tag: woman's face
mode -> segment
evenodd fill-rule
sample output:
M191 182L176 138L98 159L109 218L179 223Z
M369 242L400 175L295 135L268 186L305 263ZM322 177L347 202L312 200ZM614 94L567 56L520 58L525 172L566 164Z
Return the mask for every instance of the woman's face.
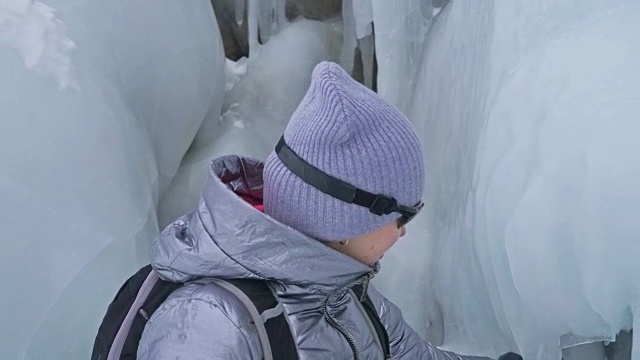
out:
M393 221L385 226L367 234L351 239L344 245L333 242L327 244L337 250L342 252L363 263L372 266L381 259L386 252L396 243L398 239L406 234L405 227L397 228L397 222Z

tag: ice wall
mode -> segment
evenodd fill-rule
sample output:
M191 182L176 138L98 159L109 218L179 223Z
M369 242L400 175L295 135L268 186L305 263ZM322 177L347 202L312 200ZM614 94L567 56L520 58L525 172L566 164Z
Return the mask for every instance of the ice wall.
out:
M2 295L0 299L0 351L2 359L88 359L98 325L117 289L132 272L149 259L150 242L158 232L156 205L162 189L166 188L207 112L217 102L219 110L224 83L223 74L224 59L214 17L208 0L181 2L157 0L121 1L48 0L46 5L24 1L5 0L0 2L0 140L0 191L3 237L0 264ZM65 84L62 70L73 68L77 79L78 91L69 86L60 92L59 86ZM75 51L60 45L75 43ZM28 59L38 58L35 68Z
M527 359L559 359L560 347L613 338L619 330L631 328L638 301L638 233L639 197L640 164L634 139L640 131L640 76L637 66L640 60L639 6L632 1L504 1L486 2L454 1L435 18L431 29L416 46L423 46L419 54L403 60L416 64L415 78L378 78L379 89L414 84L408 100L390 97L416 124L426 145L427 172L426 213L422 219L428 234L417 224L408 238L385 259L383 274L396 282L381 281L381 285L391 297L402 303L412 322L425 320L444 336L444 346L461 352L494 355L513 349L524 354ZM407 302L402 294L415 288L432 288L424 293L426 302ZM425 264L406 265L416 259L416 253L426 254ZM394 46L392 41L380 43L376 38L376 49ZM442 328L438 330L437 313L438 307L442 313ZM398 13L398 21L415 12ZM396 284L404 280L404 291Z
M417 79L415 75L420 61L426 35L430 28L433 18L433 5L431 0L407 0L390 2L382 0L371 0L373 19L375 30L375 42L377 66L378 70L377 77L378 93L393 104L404 110L408 105Z
M202 136L204 141L190 149L173 183L160 203L159 212L160 225L164 226L196 205L202 190L208 165L212 159L222 155L237 154L263 159L272 151L288 122L289 118L303 97L310 83L310 75L315 65L324 60L337 60L340 55L342 40L339 24L300 19L290 24L267 42L261 45L254 57L244 58L237 62L227 61L227 90L221 114L212 112L208 116L198 136Z
M485 209L485 215L476 210L474 238L490 246L477 248L484 272L495 274L497 288L491 289L493 305L501 298L504 309L504 321L508 322L518 345L528 354L557 355L553 338L563 336L561 346L594 338L613 339L618 331L632 327L632 311L640 299L638 292L640 265L636 260L640 252L638 242L640 206L637 201L640 197L640 161L637 156L636 135L640 133L640 70L640 8L637 3L615 6L611 1L603 11L586 13L582 19L556 19L562 27L556 28L552 37L533 46L519 61L517 69L504 78L488 114L486 130L479 146L475 173L477 180L476 209ZM505 6L501 18L517 12L513 7ZM573 334L578 340L573 340L566 334Z

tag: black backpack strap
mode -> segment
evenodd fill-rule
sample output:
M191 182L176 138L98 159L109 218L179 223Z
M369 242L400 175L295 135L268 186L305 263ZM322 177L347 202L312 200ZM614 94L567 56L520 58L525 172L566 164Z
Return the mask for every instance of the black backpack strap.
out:
M109 306L99 329L95 340L91 360L131 360L136 359L137 348L144 328L149 317L158 307L180 284L175 284L161 280L148 264L127 280L118 292Z
M150 317L175 290L184 285L179 283L174 283L158 279L156 283L151 290L148 295L142 306L138 309L126 339L119 360L133 360L137 358L137 352L139 343L144 329Z
M356 301L361 307L369 321L369 325L376 334L379 343L385 356L385 359L392 359L390 348L390 342L388 334L381 320L373 303L367 293L364 293L364 285L356 285L351 290L353 291Z
M185 284L163 281L148 264L127 280L118 292L108 309L96 337L91 358L93 360L135 360L139 343L146 324L150 317L173 292ZM187 283L215 284L231 292L242 302L251 315L259 336L265 360L299 360L296 343L287 320L283 305L277 299L265 281L255 280L226 280L204 278Z
M198 283L213 283L227 290L236 296L245 306L251 315L257 330L262 347L264 360L299 360L296 342L293 336L282 305L273 294L265 281L244 279L225 280L210 278L194 281Z
M152 270L150 264L139 270L136 274L132 276L123 284L110 304L97 333L92 351L91 360L102 360L106 359L116 337L137 295L138 291L149 275Z

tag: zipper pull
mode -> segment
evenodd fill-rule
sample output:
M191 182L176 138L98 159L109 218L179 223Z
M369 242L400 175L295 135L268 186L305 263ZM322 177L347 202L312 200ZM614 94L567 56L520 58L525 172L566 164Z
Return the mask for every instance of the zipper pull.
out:
M366 295L367 297L369 283L373 276L370 272L366 277L363 286L363 291L360 300L361 303L365 302L365 301Z
M150 317L148 313L144 308L140 308L138 312L143 318L145 321L146 323L150 318Z

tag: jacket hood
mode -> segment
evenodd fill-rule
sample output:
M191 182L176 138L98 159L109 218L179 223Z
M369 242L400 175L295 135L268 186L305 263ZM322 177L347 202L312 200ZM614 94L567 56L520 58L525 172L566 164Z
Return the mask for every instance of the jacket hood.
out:
M181 217L165 228L153 245L153 267L166 281L185 282L201 277L213 277L225 279L245 278L275 281L304 288L313 293L330 293L352 284L365 275L377 271L271 218L243 200L241 196L262 200L263 178L263 163L253 159L236 156L226 156L214 160L210 166L203 194L196 209Z

